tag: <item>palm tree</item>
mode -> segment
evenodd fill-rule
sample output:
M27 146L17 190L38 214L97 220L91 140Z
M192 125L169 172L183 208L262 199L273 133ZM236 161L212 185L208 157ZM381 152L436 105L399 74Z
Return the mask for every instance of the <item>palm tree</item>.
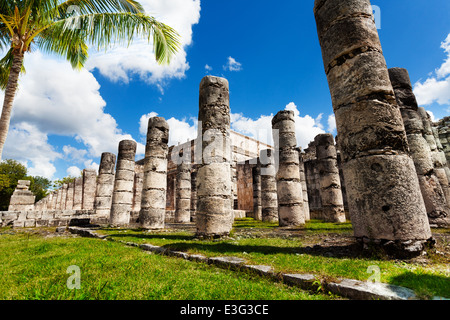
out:
M145 14L141 4L134 0L0 0L0 51L7 52L4 58L0 60L0 86L5 92L2 114L0 120L0 160L9 128L11 113L16 92L20 73L25 71L23 65L25 53L35 48L48 53L55 53L64 57L69 61L74 69L82 69L88 57L88 46L95 46L98 50L106 49L113 44L130 44L134 38L138 36L147 38L149 42L153 41L153 48L156 60L161 64L168 64L171 58L178 50L180 45L178 33L170 27Z

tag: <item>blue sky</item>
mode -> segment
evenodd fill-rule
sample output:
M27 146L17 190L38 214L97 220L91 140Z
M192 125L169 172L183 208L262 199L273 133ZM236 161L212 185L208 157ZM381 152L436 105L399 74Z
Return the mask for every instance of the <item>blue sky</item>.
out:
M119 140L132 138L139 143L137 158L142 158L147 118L156 114L166 118L171 126L171 142L183 141L194 136L198 111L198 86L205 74L228 78L230 85L232 121L232 129L259 138L257 130L270 129L270 116L286 108L296 111L298 143L304 148L320 132L335 132L329 91L322 63L322 58L313 13L313 0L283 0L278 2L263 0L141 0L148 13L173 26L182 36L183 48L169 67L156 66L151 51L151 46L138 40L129 48L116 47L106 52L92 52L86 69L81 72L71 70L70 65L59 58L34 52L26 57L27 74L22 78L3 158L13 158L26 164L30 173L54 179L77 174L82 168L97 168L102 151L116 152ZM373 0L372 4L380 8L381 17L379 33L388 67L402 67L408 69L419 103L432 113L436 120L450 114L450 0Z

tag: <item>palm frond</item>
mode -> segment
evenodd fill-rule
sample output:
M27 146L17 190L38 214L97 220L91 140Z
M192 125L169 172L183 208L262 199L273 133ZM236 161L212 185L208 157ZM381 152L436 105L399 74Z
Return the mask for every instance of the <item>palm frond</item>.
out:
M60 4L57 8L61 17L63 18L71 14L75 9L81 15L89 14L104 13L124 12L137 13L143 13L144 9L140 3L134 0L67 0Z
M97 47L98 50L105 49L114 44L124 44L129 45L137 37L141 37L146 38L149 42L153 41L153 45L156 59L160 64L169 63L172 57L178 50L180 45L179 38L179 34L173 29L163 23L159 22L154 18L140 13L136 14L128 13L102 13L100 14L92 14L63 19L54 23L46 29L45 33L51 33L53 38L66 38L66 42L70 41L70 38L85 39L86 44Z

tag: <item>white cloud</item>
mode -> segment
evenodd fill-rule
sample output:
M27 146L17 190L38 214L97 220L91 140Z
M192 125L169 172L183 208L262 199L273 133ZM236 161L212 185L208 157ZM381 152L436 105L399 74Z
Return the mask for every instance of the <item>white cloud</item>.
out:
M53 163L57 159L62 158L62 154L56 152L52 146L48 142L48 136L39 130L35 125L24 122L11 126L4 148L3 159L14 159L22 163L27 167L29 175L36 176L41 176L52 179L56 171L56 169Z
M236 61L232 56L228 57L227 62L223 67L224 70L233 71L241 71L242 69L242 64Z
M128 83L134 75L151 84L158 84L163 86L168 79L180 79L185 76L185 72L190 68L186 58L186 47L192 44L192 27L199 22L200 16L200 0L140 0L147 14L153 16L158 20L165 23L173 28L180 34L182 47L174 57L169 65L159 65L154 58L152 43L149 44L147 40L137 39L128 47L118 46L110 49L106 52L93 52L88 62L88 67L90 70L97 68L101 74L113 81L121 81Z
M423 106L425 105L429 105L436 102L440 105L445 105L450 104L450 33L446 39L442 42L441 47L447 54L447 58L440 68L435 71L435 76L431 76L422 83L421 81L416 82L414 86L414 91L419 105ZM447 108L447 112L450 109L450 108Z
M100 85L88 70L74 71L66 61L49 56L44 56L41 52L37 51L26 55L25 64L27 73L20 78L19 90L15 99L11 123L11 132L20 132L24 135L24 123L29 126L27 131L36 145L46 145L49 135L72 137L78 142L84 145L86 149L76 149L68 145L62 148L66 160L75 164L94 158L99 158L102 152L110 152L117 153L117 147L119 142L124 139L132 139L131 135L122 132L114 118L110 115L104 112L105 102L99 93ZM55 173L54 165L50 163L59 157L48 157L47 151L51 146L44 148L34 149L35 155L23 153L22 158L27 157L31 168L41 168L42 175L51 178L51 173ZM20 156L13 152L14 137L8 136L7 143L10 147L5 146L3 158L16 158ZM43 158L50 160L48 169L42 167L42 161L36 162ZM4 94L0 91L0 100Z
M83 170L76 166L69 166L71 167L67 168L66 173L67 171L67 175L74 177L78 177L81 176L81 171Z
M183 143L187 141L195 139L197 136L197 119L191 118L188 122L185 118L180 120L173 117L166 120L169 126L169 139L168 146L176 145L179 143ZM140 134L144 137L146 137L148 125L148 120L152 117L158 116L158 113L154 112L149 113L141 116L139 123L140 124L139 128Z
M258 119L254 120L246 117L242 114L231 114L231 129L238 132L261 141L268 144L273 145L272 130L272 122L273 114L269 115L261 115ZM309 115L301 116L298 107L292 102L285 106L285 110L294 110L297 142L303 149L308 147L309 142L313 141L316 135L324 132L321 124L317 122L321 120L321 115L315 119Z
M439 120L437 119L436 118L433 113L434 112L432 112L428 110L425 111L429 114L429 115L431 119L431 121L435 122L435 121Z
M336 121L335 116L334 114L330 114L327 121L328 127L328 129L327 129L329 133L335 133L336 129Z
M205 66L205 70L207 71L211 71L214 69L212 67L207 64Z

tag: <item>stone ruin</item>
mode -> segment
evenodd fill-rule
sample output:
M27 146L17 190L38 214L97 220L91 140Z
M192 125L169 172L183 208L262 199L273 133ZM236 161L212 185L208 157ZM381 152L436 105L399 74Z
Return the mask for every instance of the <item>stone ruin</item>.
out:
M33 193L29 189L31 181L27 180L18 180L17 186L11 197L9 206L7 211L33 211L34 209L35 197Z
M274 147L230 130L230 98L228 80L207 75L200 83L198 138L175 146L167 146L170 128L164 118L149 118L145 158L135 162L136 142L130 140L120 141L117 157L110 153L102 154L99 171L84 170L82 176L54 191L33 206L30 198L24 198L26 190L18 188L12 198L10 210L1 214L1 225L28 226L54 226L90 223L124 227L139 227L145 229L161 229L168 223L195 223L198 237L219 237L229 235L235 218L248 216L258 220L276 222L282 227L299 227L312 218L338 223L351 220L356 240L375 246L382 246L401 256L419 254L433 241L430 227L448 227L450 222L450 172L448 164L450 152L450 117L433 123L424 109L418 107L406 68L387 69L369 0L316 0L314 10L324 65L336 118L338 137L327 134L318 135L304 150L297 146L293 111L280 111L272 119L272 128L266 128L273 135Z

